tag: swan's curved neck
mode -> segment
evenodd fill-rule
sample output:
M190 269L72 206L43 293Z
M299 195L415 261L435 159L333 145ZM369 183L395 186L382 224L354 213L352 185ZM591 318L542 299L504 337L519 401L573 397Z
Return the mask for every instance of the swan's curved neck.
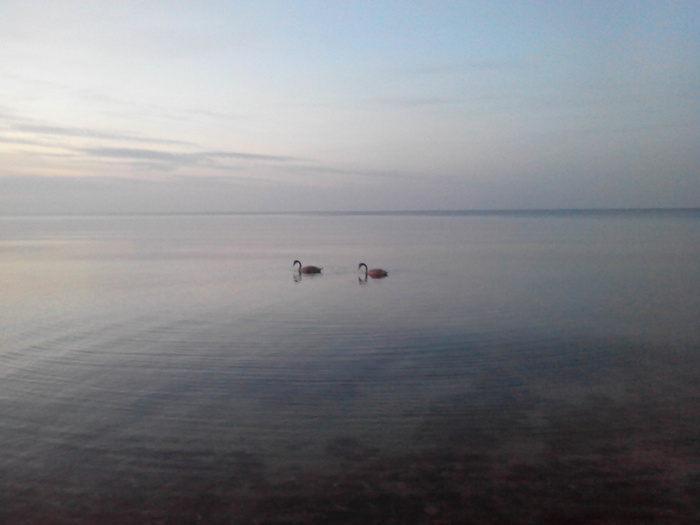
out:
M358 269L362 268L364 265L365 271L365 277L367 277L368 273L368 268L366 264L365 263L361 263L358 265Z

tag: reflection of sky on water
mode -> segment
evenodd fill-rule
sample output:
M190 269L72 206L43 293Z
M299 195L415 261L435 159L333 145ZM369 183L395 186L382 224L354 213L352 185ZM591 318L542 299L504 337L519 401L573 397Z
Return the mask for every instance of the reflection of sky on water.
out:
M4 341L0 389L1 435L9 450L4 468L29 483L55 468L58 457L79 467L78 478L106 484L110 469L153 480L210 456L238 464L256 458L268 469L336 465L338 461L367 453L397 454L432 447L461 447L524 458L542 453L575 453L609 445L621 448L624 434L642 448L661 435L685 455L684 440L696 430L681 424L693 392L697 345L698 257L700 229L687 220L639 221L620 218L382 217L276 217L229 217L66 219L70 235L61 235L61 219L33 222L25 245L19 226L2 245L2 304L16 305L1 319ZM358 285L358 261L387 268L390 277ZM324 266L323 274L294 280L293 259ZM666 429L644 427L644 419L666 413ZM603 426L592 434L571 420L578 417L585 427Z

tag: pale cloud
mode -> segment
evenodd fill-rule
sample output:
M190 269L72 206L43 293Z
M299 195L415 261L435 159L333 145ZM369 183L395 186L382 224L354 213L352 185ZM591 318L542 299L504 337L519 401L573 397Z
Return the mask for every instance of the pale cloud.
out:
M69 127L35 124L16 124L8 128L13 131L35 135L46 135L66 137L78 137L100 139L136 142L141 142L163 144L194 145L190 142L175 140L141 137L124 133L100 131L86 128L73 128Z
M163 164L154 164L150 166L159 166L169 169L190 166L218 166L221 160L228 159L252 162L270 162L275 163L296 162L296 158L283 156L224 151L205 151L184 153L161 150L107 147L83 148L75 151L87 156L105 159L133 160L138 161L155 161Z

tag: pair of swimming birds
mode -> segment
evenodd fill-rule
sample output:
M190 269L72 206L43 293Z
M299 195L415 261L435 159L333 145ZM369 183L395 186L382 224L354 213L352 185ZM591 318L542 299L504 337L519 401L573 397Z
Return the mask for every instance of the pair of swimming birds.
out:
M368 276L374 278L382 278L387 276L388 272L384 270L379 268L369 269L365 263L360 263L358 266L358 270L364 266L365 272L365 279ZM314 274L321 273L322 268L314 266L302 266L302 263L298 260L293 261L293 266L299 265L298 269L299 273L310 274Z

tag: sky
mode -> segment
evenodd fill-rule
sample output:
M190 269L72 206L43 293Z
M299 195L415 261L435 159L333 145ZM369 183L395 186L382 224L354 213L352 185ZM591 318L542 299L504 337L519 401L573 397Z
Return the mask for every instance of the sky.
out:
M221 212L700 207L700 2L676 0L418 1L123 0L110 2L72 0L3 0L0 4L0 214L71 213L212 213Z

